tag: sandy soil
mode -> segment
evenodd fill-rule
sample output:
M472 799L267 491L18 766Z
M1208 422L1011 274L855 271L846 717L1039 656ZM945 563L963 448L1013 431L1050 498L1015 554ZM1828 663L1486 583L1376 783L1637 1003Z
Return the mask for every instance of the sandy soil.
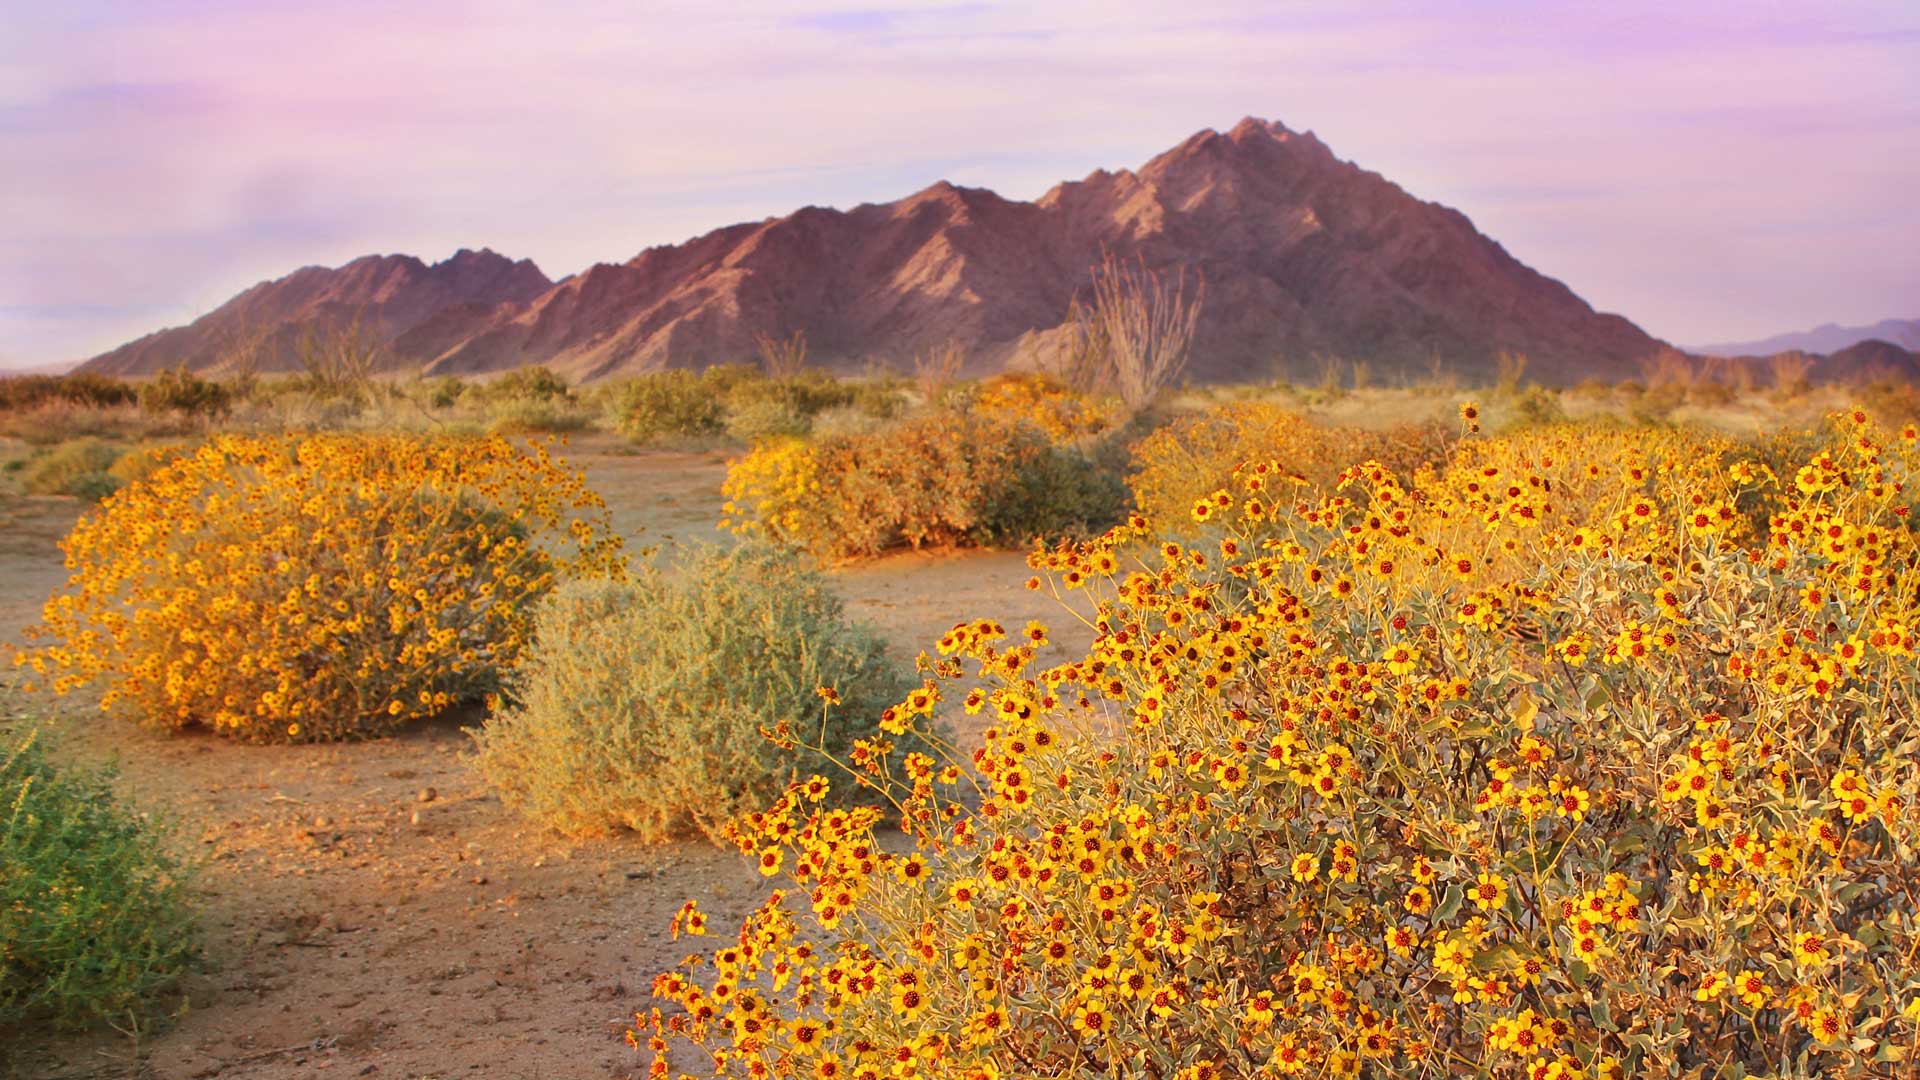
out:
M66 756L87 762L117 762L125 796L176 823L183 841L207 859L201 882L207 964L187 982L183 1015L156 1030L0 1045L0 1076L260 1079L322 1076L418 1078L613 1078L641 1074L646 1062L621 1040L632 1011L646 1007L650 979L690 951L665 935L671 913L693 897L724 926L752 907L764 885L738 857L695 842L649 846L624 837L575 845L510 817L463 763L469 714L369 743L260 749L203 735L163 736L96 721L75 703L37 701ZM1019 553L907 553L833 572L853 614L878 626L905 663L960 618L991 615L1014 629L1037 617L1069 648L1087 637L1050 599L1023 588L1028 572ZM580 443L571 454L613 506L619 529L640 547L725 539L715 528L725 456L710 452L629 452L605 440ZM65 580L56 543L82 509L71 500L0 496L0 640L16 641L46 595Z

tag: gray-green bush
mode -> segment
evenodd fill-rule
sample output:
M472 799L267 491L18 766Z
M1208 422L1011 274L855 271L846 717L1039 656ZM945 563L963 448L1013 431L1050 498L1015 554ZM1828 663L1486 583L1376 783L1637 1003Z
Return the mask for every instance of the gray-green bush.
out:
M121 448L97 438L86 437L65 442L34 457L24 466L21 482L26 491L36 494L65 495L98 501L118 489L119 483L110 471L124 452Z
M838 771L819 749L843 762L855 739L877 737L879 714L902 700L910 686L873 632L849 622L824 577L793 552L760 544L731 549L696 548L669 570L642 566L627 583L581 582L561 586L536 612L535 638L508 684L508 701L475 733L477 766L509 806L568 835L591 835L622 826L654 840L696 829L717 841L726 821L771 802L795 776ZM785 724L798 737L782 746L765 736ZM836 689L842 703L823 710L822 685Z
M107 774L51 765L35 735L14 733L0 741L0 1036L10 1026L48 1025L65 1028L149 1013L196 957L194 918L187 898L189 868L169 853L170 838L117 802Z

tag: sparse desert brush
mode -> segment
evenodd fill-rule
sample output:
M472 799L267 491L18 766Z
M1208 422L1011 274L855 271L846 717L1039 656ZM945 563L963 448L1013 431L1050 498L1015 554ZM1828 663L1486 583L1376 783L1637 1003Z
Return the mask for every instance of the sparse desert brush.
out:
M699 437L719 434L724 428L727 413L716 380L684 369L669 369L641 375L623 381L611 390L607 408L609 419L617 430L640 443L672 437Z
M112 471L123 453L122 448L97 438L84 437L55 445L37 454L24 465L21 478L22 488L33 494L72 496L96 502L112 493L120 484Z
M660 976L635 1038L707 1050L714 1075L768 1077L1489 1077L1503 1080L1656 1076L1909 1077L1920 1018L1920 857L1916 551L1910 518L1918 431L1886 437L1856 412L1786 471L1735 454L1705 462L1665 431L1628 461L1606 434L1574 428L1530 439L1467 440L1446 464L1411 477L1359 462L1336 490L1274 505L1267 471L1249 466L1191 512L1207 530L1193 545L1150 540L1139 522L1087 544L1035 551L1036 582L1095 610L1096 641L1082 658L1035 670L1033 652L989 623L964 623L941 641L936 685L896 712L887 730L906 735L943 698L992 717L969 767L866 761L857 775L888 790L894 813L821 809L812 780L734 830L739 848L788 879L720 950ZM913 853L882 849L879 826L895 815L918 839ZM689 904L674 928L701 932L705 917ZM1598 468L1570 497L1561 483Z
M588 428L590 421L588 413L563 397L547 398L522 397L495 400L488 404L485 415L486 427L490 433L508 435L575 432Z
M196 957L194 918L188 901L189 867L170 851L169 834L119 803L107 775L50 764L35 734L13 731L0 738L0 1040L13 1028L45 1024L65 1028L145 1016Z
M987 419L976 414L922 414L867 433L850 432L821 438L810 444L791 439L765 442L731 465L723 489L728 527L797 544L825 558L868 557L897 546L1023 543L1035 536L1096 528L1122 513L1123 490L1100 474L1100 465L1084 451L1056 445L1036 427Z
M476 734L478 767L510 806L569 835L586 835L624 827L656 840L696 827L712 834L738 813L765 807L795 778L874 753L879 717L907 691L905 677L887 658L879 637L849 622L825 578L789 550L749 545L730 550L707 548L688 553L671 572L644 566L627 582L580 582L563 586L539 605L532 644L508 685L510 703L497 710ZM830 709L818 691L824 686L837 701Z
M1274 483L1325 489L1346 466L1362 460L1377 460L1394 470L1407 471L1423 462L1439 460L1449 443L1446 430L1433 425L1406 425L1383 432L1319 424L1279 404L1256 402L1223 405L1196 415L1184 416L1149 433L1135 445L1131 472L1127 480L1138 510L1174 533L1192 530L1186 513L1195 500L1223 486L1239 466L1248 461L1275 463L1279 472ZM1278 485L1270 496L1289 503L1301 492Z
M34 409L53 402L91 408L107 408L137 404L139 387L135 384L118 378L85 373L65 375L25 375L0 377L0 413Z
M275 437L218 436L119 491L77 524L62 544L71 573L68 587L48 600L37 636L47 644L15 657L63 691L97 684L104 709L161 728L201 724L250 742L311 741L377 733L490 691L526 641L530 605L564 577L620 572L622 560L600 499L542 443L526 448L503 439L335 434Z
M236 395L226 383L200 377L183 365L163 370L141 385L139 391L139 404L145 412L159 415L174 414L191 421L204 422L218 419L230 414Z
M792 402L769 397L752 399L730 407L724 426L729 437L748 444L770 440L805 437L812 429L814 417Z

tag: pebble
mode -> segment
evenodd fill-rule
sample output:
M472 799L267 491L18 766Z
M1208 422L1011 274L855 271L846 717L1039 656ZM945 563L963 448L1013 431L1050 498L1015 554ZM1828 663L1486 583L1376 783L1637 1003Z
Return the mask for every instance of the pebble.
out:
M420 789L417 795L417 801L421 803L429 803L434 801L437 797L437 790L430 786Z

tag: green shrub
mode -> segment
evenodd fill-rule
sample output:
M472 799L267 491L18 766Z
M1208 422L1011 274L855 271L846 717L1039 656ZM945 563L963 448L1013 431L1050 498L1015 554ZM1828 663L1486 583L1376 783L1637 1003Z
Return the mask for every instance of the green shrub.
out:
M43 1024L66 1028L153 1010L157 996L176 981L196 956L193 916L187 904L188 868L168 851L168 836L117 803L107 774L51 766L31 733L0 744L0 1034L10 1025Z
M232 393L225 384L200 377L182 366L162 371L140 387L139 400L142 410L154 414L174 413L192 420L217 419L231 412Z
M447 409L457 404L471 389L465 381L455 376L445 376L428 381L422 387L426 403L429 407L437 409Z
M742 442L752 443L771 438L806 436L814 426L811 417L790 402L762 397L730 410L725 426L727 435Z
M589 419L586 413L562 399L539 399L526 398L498 401L487 409L487 431L498 434L561 433L579 431L588 426Z
M851 405L861 413L874 419L890 419L902 414L907 402L898 382L891 379L873 379L858 383L854 389Z
M671 369L637 376L620 384L612 392L608 410L615 428L634 440L644 442L671 437L693 437L717 435L723 430L726 412L721 396L715 392L713 382L684 369Z
M984 541L1004 545L1022 545L1036 538L1056 539L1066 534L1084 538L1120 521L1129 503L1129 493L1119 470L1095 452L1068 445L1047 446L1016 470L1012 485L991 495L978 533Z
M476 734L478 767L508 805L569 835L595 834L623 826L656 840L696 827L712 838L736 814L765 806L796 775L834 771L819 751L776 745L761 733L787 725L844 762L856 738L873 737L879 715L901 699L909 687L871 631L849 624L823 576L790 551L750 544L736 549L698 548L670 573L648 566L627 583L572 583L543 600L535 619L534 641L508 685L511 704L495 712ZM822 713L821 686L835 687L842 702Z
M531 365L512 369L479 387L481 397L490 402L531 402L548 403L570 400L572 389L565 379L543 366Z
M779 378L743 377L733 379L725 391L726 408L732 413L740 413L768 403L778 403L808 418L829 408L851 404L856 400L856 390L851 386L821 371L807 370L796 374Z
M29 493L70 496L96 501L113 493L120 485L110 471L123 454L120 448L96 438L88 437L62 443L30 460L23 471L22 485Z

